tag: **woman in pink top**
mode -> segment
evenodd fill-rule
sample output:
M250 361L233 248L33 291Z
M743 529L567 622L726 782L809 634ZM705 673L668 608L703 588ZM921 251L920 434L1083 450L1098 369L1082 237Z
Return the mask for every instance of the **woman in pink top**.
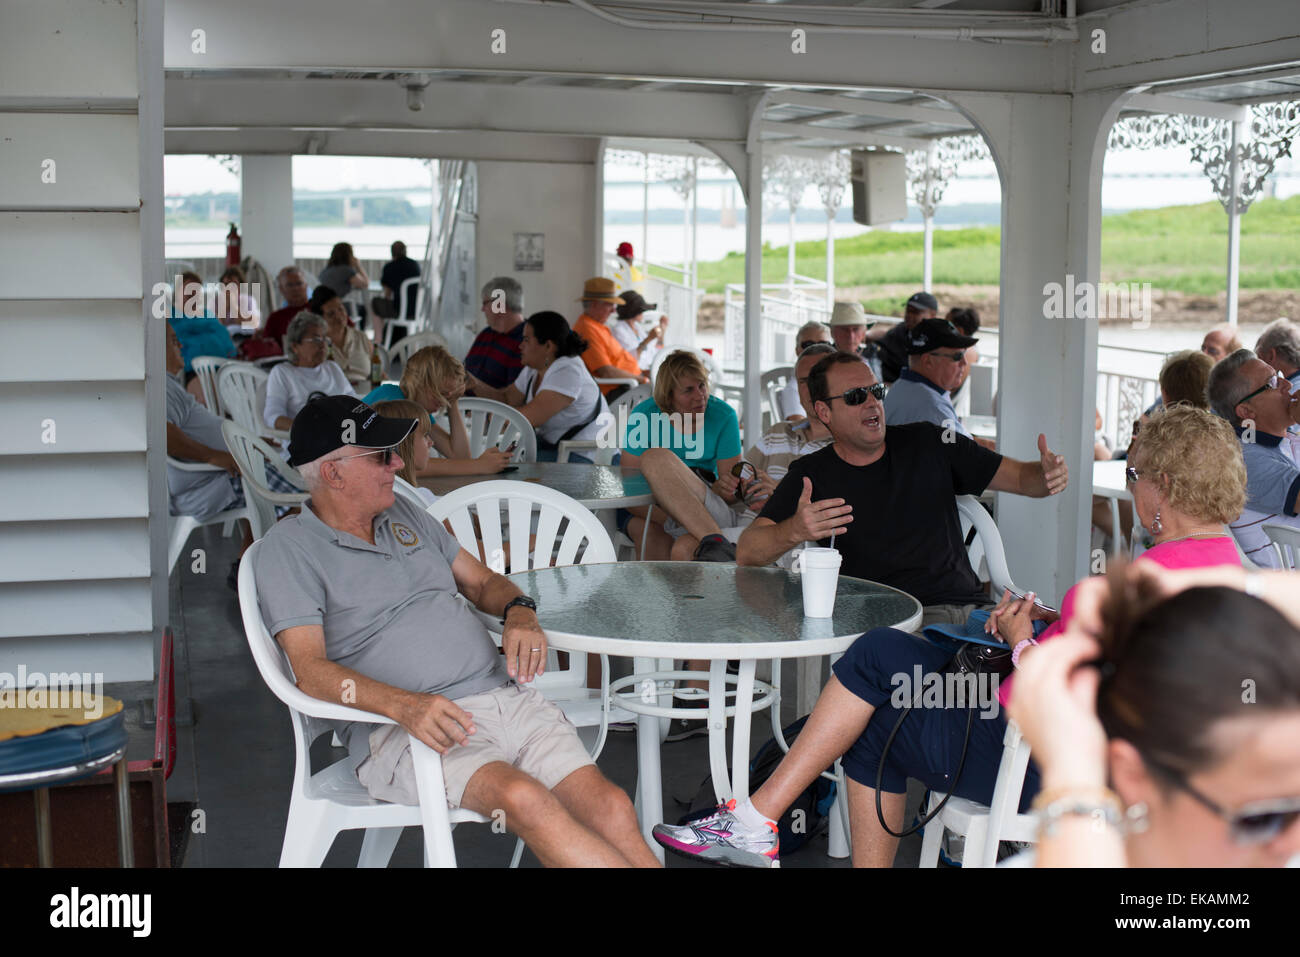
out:
M943 672L952 654L923 638L893 629L876 629L861 636L833 668L833 674L799 736L777 769L751 797L684 827L656 827L653 836L667 848L700 859L767 867L777 852L774 823L823 769L840 757L847 776L854 866L891 867L898 840L882 827L876 808L879 778L881 811L891 831L902 830L907 778L918 779L940 795L949 792L987 805L991 800L1006 727L1005 711L990 705L969 722L970 707L946 701L939 707L927 700L911 710L892 741L882 767L881 755L911 694L899 693L901 683L910 688L916 672ZM1138 517L1157 543L1138 560L1175 568L1239 563L1238 552L1223 526L1238 517L1245 503L1246 474L1237 438L1227 422L1206 411L1178 404L1153 415L1130 454L1130 480ZM1008 594L991 616L993 631L1023 659L1033 656L1032 619L1042 615L1031 600L1012 600ZM1044 643L1065 629L1074 607L1074 587L1066 594L1060 617L1037 640ZM1039 788L1039 772L1031 761L1023 786L1021 809L1026 810ZM965 763L957 775L968 720L971 728ZM1005 704L1004 681L997 699Z

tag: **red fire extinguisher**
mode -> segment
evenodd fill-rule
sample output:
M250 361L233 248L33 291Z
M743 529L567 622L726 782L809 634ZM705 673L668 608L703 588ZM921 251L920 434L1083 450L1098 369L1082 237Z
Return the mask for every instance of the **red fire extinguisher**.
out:
M226 238L226 266L238 266L241 259L241 239L235 224L231 223L230 230Z

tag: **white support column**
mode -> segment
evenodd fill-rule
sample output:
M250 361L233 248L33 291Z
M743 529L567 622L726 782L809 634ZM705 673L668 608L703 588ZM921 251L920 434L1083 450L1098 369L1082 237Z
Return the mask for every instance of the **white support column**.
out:
M696 157L692 162L691 218L691 241L690 245L691 255L690 283L693 295L698 288L698 225L699 161Z
M1088 573L1093 425L1095 403L1098 323L1095 314L1077 316L1073 301L1065 305L1062 317L1051 317L1046 306L1049 284L1098 282L1100 256L1100 186L1107 131L1119 109L1114 95L1057 96L1024 94L955 94L949 98L983 127L1002 182L1002 222L999 387L999 452L1014 459L1038 462L1037 434L1045 433L1049 449L1065 456L1070 470L1069 488L1049 501L1008 494L998 495L998 523L1016 581L1058 601L1069 586Z
M826 305L828 310L833 310L835 295L834 260L834 245L835 241L833 216L827 216L827 233L826 246L827 250L826 269Z
M273 277L281 267L294 263L292 157L287 155L243 155L241 159L241 221L242 255L256 257Z
M643 153L643 189L642 232L641 247L639 255L643 262L647 264L647 270L649 261L648 240L648 195L650 178L649 167L649 153Z
M923 224L924 228L923 247L923 289L928 292L932 290L933 254L933 214L932 207L927 203L923 208ZM926 152L927 185L937 163L937 143L932 141Z
M763 165L760 141L754 141L748 155L748 166L745 177L746 205L744 366L744 403L743 412L744 442L751 444L756 441L761 432L762 414L760 396L762 321L761 299L762 295L762 247Z
M1242 121L1233 121L1231 125L1230 154L1230 188L1228 210L1228 247L1226 317L1228 323L1235 326L1238 320L1239 264L1240 246L1240 198L1241 172L1240 153L1245 125Z
M593 236L596 238L592 276L605 276L604 256L607 248L604 229L605 211L605 162L606 140L602 137L598 143L594 162L593 207ZM644 256L644 249L640 255Z

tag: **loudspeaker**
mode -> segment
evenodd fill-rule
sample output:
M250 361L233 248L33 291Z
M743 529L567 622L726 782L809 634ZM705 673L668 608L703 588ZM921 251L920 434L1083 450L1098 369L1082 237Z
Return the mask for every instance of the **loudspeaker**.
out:
M853 218L855 222L869 226L898 221L906 217L907 208L906 185L906 163L904 154L900 152L873 149L869 150L852 150L851 155L851 175L853 202Z

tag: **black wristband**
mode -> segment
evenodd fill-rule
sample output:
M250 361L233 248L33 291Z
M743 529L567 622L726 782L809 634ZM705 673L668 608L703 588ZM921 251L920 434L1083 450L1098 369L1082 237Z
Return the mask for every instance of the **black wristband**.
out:
M513 598L508 602L503 610L501 620L503 626L506 622L506 618L510 609L516 606L521 606L526 607L536 613L537 605L535 601L530 597L521 595Z

